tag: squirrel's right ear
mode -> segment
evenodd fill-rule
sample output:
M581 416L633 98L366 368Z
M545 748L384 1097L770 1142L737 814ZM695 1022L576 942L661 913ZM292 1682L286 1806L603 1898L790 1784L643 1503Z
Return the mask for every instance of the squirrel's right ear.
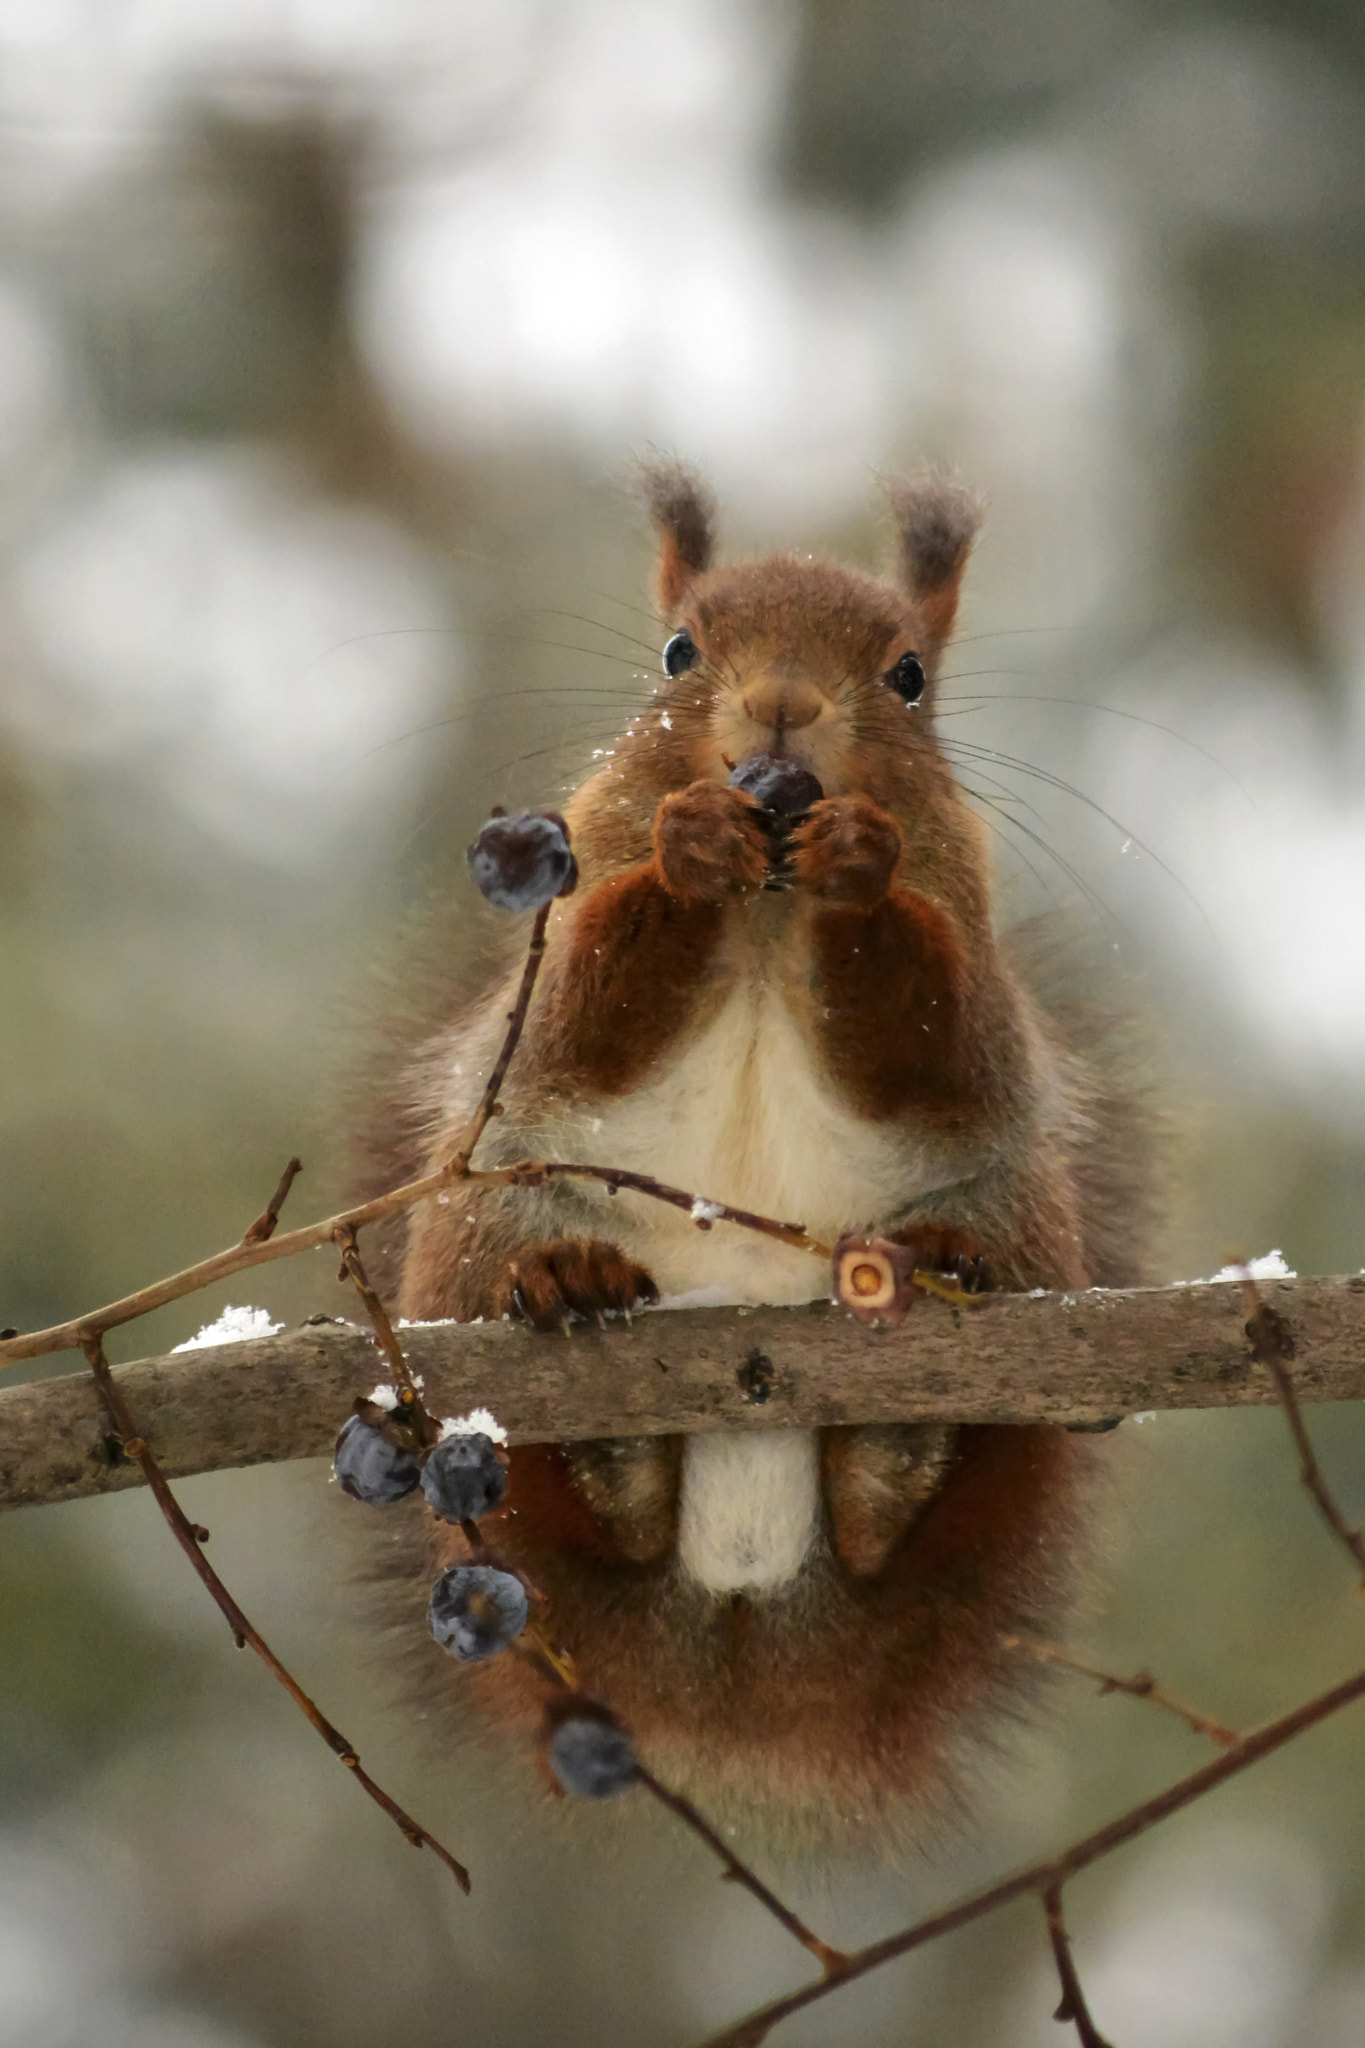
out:
M927 473L906 482L892 482L887 488L897 540L899 576L902 584L915 603L925 630L926 647L920 651L936 657L949 637L957 611L961 584L971 547L983 517L982 501L961 483Z
M655 593L666 620L673 620L690 585L709 567L713 555L715 509L711 494L696 472L676 461L654 459L641 462L638 473L638 491L658 535L659 547L655 573Z

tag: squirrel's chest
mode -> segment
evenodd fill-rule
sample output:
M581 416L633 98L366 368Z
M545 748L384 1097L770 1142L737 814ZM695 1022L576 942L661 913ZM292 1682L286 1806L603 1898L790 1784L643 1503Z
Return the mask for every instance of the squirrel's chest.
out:
M942 1163L902 1128L875 1124L856 1116L840 1096L779 988L757 977L739 982L711 1022L627 1095L594 1104L589 1114L589 1158L643 1172L697 1195L796 1223L825 1238L881 1220L941 1178ZM679 1210L623 1194L611 1203L618 1221L612 1233L645 1260L665 1294L724 1289L723 1299L790 1303L815 1298L829 1285L822 1262L767 1237L722 1223L705 1232Z

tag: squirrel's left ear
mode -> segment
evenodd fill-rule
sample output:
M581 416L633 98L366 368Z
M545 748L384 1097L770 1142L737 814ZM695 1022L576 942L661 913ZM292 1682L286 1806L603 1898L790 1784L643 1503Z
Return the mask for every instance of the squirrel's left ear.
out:
M908 481L889 484L888 493L898 546L899 581L914 601L923 626L925 644L920 651L936 657L949 637L957 611L961 583L971 547L984 515L981 500L964 486L946 478L928 474Z
M654 459L642 462L638 471L639 493L658 535L659 547L655 576L656 597L666 620L673 620L689 587L710 565L714 549L714 501L698 474L678 461Z

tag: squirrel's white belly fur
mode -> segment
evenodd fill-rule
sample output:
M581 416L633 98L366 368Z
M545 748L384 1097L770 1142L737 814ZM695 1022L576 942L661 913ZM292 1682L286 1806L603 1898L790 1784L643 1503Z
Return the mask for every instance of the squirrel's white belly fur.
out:
M857 1117L837 1098L779 991L757 979L739 984L719 1016L667 1069L626 1095L567 1118L551 1135L551 1156L576 1157L647 1173L698 1195L802 1225L828 1242L848 1228L868 1227L961 1172L964 1164L927 1142L916 1157L904 1135ZM821 1534L818 1446L812 1431L690 1434L683 1460L679 1534L679 1561L692 1578L717 1593L778 1591L794 1580ZM724 1221L703 1232L685 1212L624 1192L606 1200L602 1231L647 1265L665 1297L706 1292L713 1302L794 1304L826 1295L830 1274L813 1256Z
M859 1118L838 1098L779 991L757 979L741 982L715 1020L657 1076L587 1114L553 1133L555 1156L574 1156L639 1171L695 1194L800 1225L829 1242L843 1230L870 1226L964 1170L940 1145L923 1144L917 1156L903 1129ZM718 1302L796 1304L826 1294L830 1276L818 1259L769 1237L721 1221L705 1232L683 1211L625 1192L608 1200L612 1221L608 1234L648 1265L663 1295L711 1290Z

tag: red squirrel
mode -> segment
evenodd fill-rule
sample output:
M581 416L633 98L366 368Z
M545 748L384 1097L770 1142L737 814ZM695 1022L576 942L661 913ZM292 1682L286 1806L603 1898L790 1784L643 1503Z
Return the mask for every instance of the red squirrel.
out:
M564 809L581 880L553 910L543 968L504 1100L478 1161L579 1160L637 1170L712 1199L800 1222L822 1239L868 1230L913 1248L915 1265L1009 1289L1128 1285L1143 1277L1151 1176L1139 1094L1117 1079L1098 1025L1045 1008L993 926L984 831L959 790L934 729L936 681L980 512L962 486L930 476L889 490L898 553L893 581L800 555L717 563L711 497L689 469L663 462L645 471L644 494L655 530L664 681ZM1091 1446L1058 1428L920 1424L516 1446L506 1494L483 1534L547 1595L549 1632L571 1655L584 1688L620 1715L647 1764L715 1814L786 1840L888 1836L953 1808L967 1787L972 1744L1025 1681L1007 1637L1055 1630L1074 1596ZM541 1329L704 1287L735 1303L800 1303L829 1293L830 1273L807 1253L724 1222L701 1234L685 1212L589 1182L471 1189L409 1217L399 1300L408 1319L520 1317ZM426 1043L406 1075L406 1112L427 1169L449 1160L501 1041L519 964L511 962ZM495 1725L533 1737L547 1696L531 1663L505 1656L460 1673L431 1651L459 1718L475 1700ZM737 768L761 757L808 771L823 794L778 837ZM438 1569L467 1555L460 1531L439 1523L425 1562Z

